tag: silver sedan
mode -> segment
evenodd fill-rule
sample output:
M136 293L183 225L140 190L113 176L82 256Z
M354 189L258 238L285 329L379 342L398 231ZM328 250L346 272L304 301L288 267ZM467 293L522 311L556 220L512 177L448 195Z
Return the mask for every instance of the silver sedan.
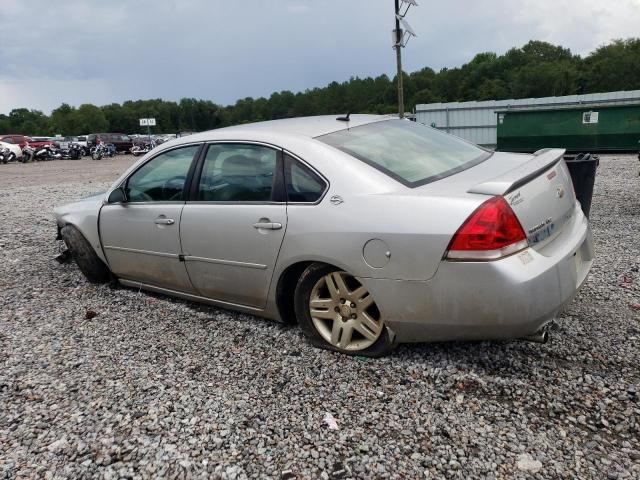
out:
M297 322L313 344L346 353L375 356L387 353L396 343L470 339L545 338L544 328L574 296L586 278L593 261L593 242L588 223L576 199L562 150L548 149L531 155L492 152L420 124L384 116L354 115L345 117L325 116L271 121L204 132L167 142L142 158L117 180L108 192L55 209L59 233L82 272L92 282L116 281L120 284L250 313L284 322Z

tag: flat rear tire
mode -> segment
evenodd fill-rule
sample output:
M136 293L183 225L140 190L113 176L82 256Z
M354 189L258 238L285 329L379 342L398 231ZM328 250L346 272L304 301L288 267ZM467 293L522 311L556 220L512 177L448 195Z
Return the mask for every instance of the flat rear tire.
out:
M327 264L315 263L306 268L300 277L294 293L295 313L301 328L314 346L346 354L373 357L381 357L391 352L394 346L381 314L372 296L361 282L348 273Z

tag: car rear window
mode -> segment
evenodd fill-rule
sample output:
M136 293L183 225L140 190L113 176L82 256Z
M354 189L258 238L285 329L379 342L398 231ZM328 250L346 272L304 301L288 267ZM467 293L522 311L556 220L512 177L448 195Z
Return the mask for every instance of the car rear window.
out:
M317 139L336 148L372 166L405 185L412 188L449 176L473 166L487 159L491 153L475 145L453 136L415 122L397 119L393 119L369 124L347 129L317 137Z

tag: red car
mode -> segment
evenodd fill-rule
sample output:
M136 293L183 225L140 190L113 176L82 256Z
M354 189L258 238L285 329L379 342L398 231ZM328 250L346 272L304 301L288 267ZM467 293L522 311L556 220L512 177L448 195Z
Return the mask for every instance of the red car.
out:
M29 145L35 148L39 148L45 145L48 145L54 142L46 138L46 140L41 138L35 139L22 135L18 134L5 134L0 136L0 141L13 144L19 145L22 150L28 141Z

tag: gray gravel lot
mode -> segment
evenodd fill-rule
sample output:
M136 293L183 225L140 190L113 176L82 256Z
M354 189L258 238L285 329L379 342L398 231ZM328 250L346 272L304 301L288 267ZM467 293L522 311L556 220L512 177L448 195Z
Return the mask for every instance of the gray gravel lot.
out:
M353 358L311 348L299 330L249 316L135 291L88 284L74 265L59 265L52 259L58 250L52 206L104 189L132 160L124 157L103 162L52 162L41 165L0 165L0 478L325 478L640 478L640 215L640 165L635 156L602 157L591 218L597 246L597 259L587 284L554 327L551 343L541 345L522 342L481 342L400 346L392 356L378 360ZM339 429L329 429L324 419L328 412L334 416Z

